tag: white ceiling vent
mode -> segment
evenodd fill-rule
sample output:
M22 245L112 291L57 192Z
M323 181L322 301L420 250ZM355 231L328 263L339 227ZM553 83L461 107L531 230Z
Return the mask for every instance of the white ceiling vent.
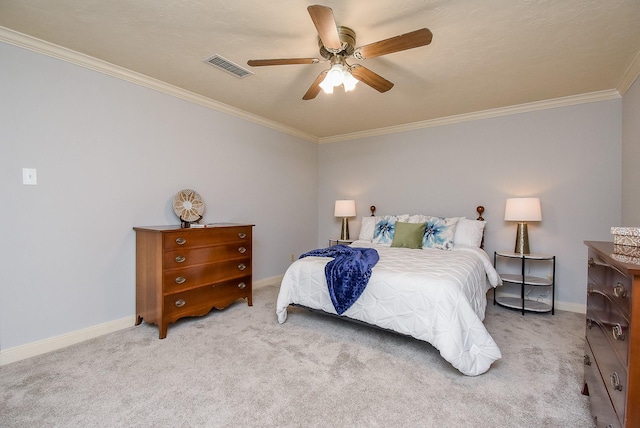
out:
M243 78L254 73L246 69L230 61L219 55L215 54L214 55L204 60L204 62L208 63L213 66L231 74L239 78Z

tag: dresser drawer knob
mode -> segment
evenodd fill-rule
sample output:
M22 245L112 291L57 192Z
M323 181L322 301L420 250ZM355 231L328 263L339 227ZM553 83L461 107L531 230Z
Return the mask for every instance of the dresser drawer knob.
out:
M588 266L589 268L593 268L596 264L593 257L590 257L588 260Z
M614 296L621 298L626 298L627 296L627 291L622 283L618 282L613 288L613 292Z
M588 329L592 328L593 324L593 323L592 319L588 318L586 320L586 325Z
M175 257L175 262L179 263L183 263L186 259L186 257L180 255Z
M179 238L176 238L175 242L179 245L183 245L187 242L185 238L181 237L177 237Z
M175 302L175 306L179 308L184 306L186 303L186 301L182 299L180 299Z
M612 331L613 337L617 340L624 341L624 334L622 326L618 323L612 327Z
M238 249L239 253L243 254L247 251L245 247L239 247Z
M617 372L613 372L610 376L610 381L611 385L615 390L622 391L623 388L621 384L620 383L619 374L618 376Z
M238 237L241 239L245 239L247 235L245 234L247 233L240 232L239 234L238 232Z
M242 271L246 269L248 267L244 264L242 263L237 266L240 271Z
M186 278L181 276L180 276L176 278L175 279L175 283L179 284L183 284L186 280Z
M584 355L584 365L587 366L591 366L591 361L589 356L588 355Z
M247 285L243 282L240 283L236 286L240 289L244 289L246 286Z

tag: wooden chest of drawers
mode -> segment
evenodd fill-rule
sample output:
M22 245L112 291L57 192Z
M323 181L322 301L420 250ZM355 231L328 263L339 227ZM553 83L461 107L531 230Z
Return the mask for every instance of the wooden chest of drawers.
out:
M168 324L182 317L205 315L213 308L222 309L238 299L247 299L248 305L252 306L252 225L227 223L205 228L181 228L177 226L135 227L136 237L136 326L143 321L158 325L160 340L166 337Z
M589 250L588 259L587 308L586 323L584 386L583 393L589 394L592 413L599 427L640 427L640 407L637 403L640 398L640 266L625 263L615 260L613 243L586 241Z

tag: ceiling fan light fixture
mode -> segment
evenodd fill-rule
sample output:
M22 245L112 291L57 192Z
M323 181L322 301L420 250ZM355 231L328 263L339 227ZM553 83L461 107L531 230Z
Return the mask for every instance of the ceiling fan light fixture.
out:
M326 76L325 78L319 85L322 90L327 94L332 94L333 92L333 85L329 82L328 82Z
M325 80L333 86L339 86L343 83L344 77L344 68L342 64L336 63L338 64L333 64L326 77Z
M350 72L349 68L339 63L334 63L324 79L319 85L326 94L333 94L333 88L338 86L343 85L345 92L348 92L354 89L358 81Z
M354 89L355 89L356 85L359 81L354 77L353 76L349 70L345 70L344 73L343 84L345 92L348 92Z

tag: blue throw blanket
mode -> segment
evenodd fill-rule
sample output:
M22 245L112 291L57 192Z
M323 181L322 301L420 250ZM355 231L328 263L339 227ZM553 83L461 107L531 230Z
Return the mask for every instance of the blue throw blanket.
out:
M357 300L365 289L371 275L372 268L379 260L378 252L374 249L352 247L344 245L338 245L327 248L318 249L302 254L300 258L311 256L334 257L332 261L328 262L325 268L325 274L331 299L337 313L341 315Z

